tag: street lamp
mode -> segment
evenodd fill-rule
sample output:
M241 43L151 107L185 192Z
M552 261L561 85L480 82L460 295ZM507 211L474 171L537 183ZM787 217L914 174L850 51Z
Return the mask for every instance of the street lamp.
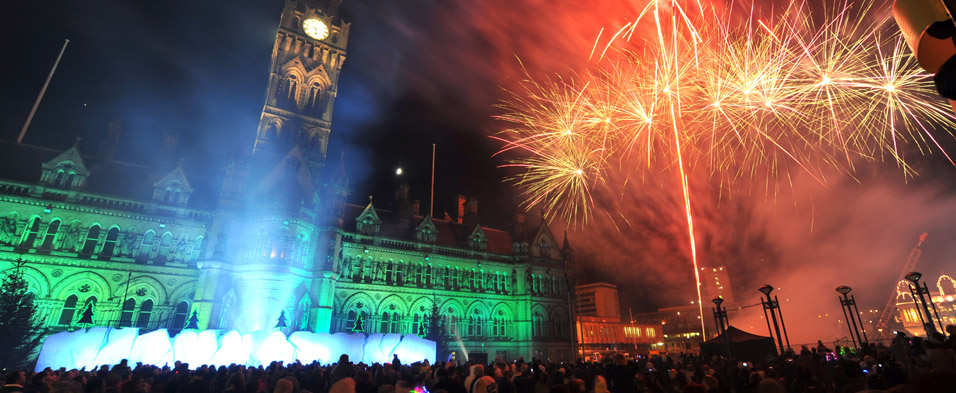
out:
M942 326L935 303L929 302L932 306L934 313L930 313L930 309L928 304L924 295L930 295L929 290L925 283L921 286L918 281L922 277L921 273L913 271L908 273L904 276L908 281L912 282L910 289L913 296L916 307L922 323L929 339L932 340L941 333L937 329L932 317L935 315L937 321L940 321L940 330L942 330ZM919 309L921 304L922 310ZM918 296L919 301L916 300Z
M729 324L726 307L721 307L724 300L720 297L718 297L712 300L716 307L713 311L714 316L717 328L717 332L722 341L723 341L725 353L728 358L733 356L730 344L730 340L726 328ZM723 324L726 320L728 325Z
M766 299L761 298L761 302L768 325L768 330L773 339L775 329L776 333L776 338L779 346L779 350L781 355L787 352L790 347L789 339L788 337L777 297L771 298L770 294L773 290L773 286L766 284L757 289L766 296ZM785 349L783 340L785 337L787 344ZM773 324L773 330L770 326L771 320ZM778 316L780 320L779 325L777 320ZM781 336L781 326L783 331Z
M848 322L847 325L850 330L850 338L858 348L862 348L868 346L862 320L859 316L859 312L855 301L855 297L847 295L851 292L852 288L848 286L838 286L835 290L844 296L838 298L840 301L842 309ZM859 330L856 324L859 318ZM860 334L861 330L863 333L861 338Z

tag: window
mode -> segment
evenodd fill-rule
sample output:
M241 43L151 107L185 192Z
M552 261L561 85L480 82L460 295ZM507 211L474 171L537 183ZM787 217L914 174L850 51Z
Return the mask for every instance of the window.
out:
M477 290L479 289L479 285L480 277L478 272L473 269L471 274L472 276L472 286L471 286L473 290Z
M65 184L61 187L65 189L70 189L72 186L75 178L75 174L74 172L70 172Z
M167 232L162 236L160 244L156 258L156 263L161 264L166 262L168 258L169 251L171 247L172 235Z
M65 173L61 168L57 173L54 183L54 187L62 188L63 186L63 182L65 174Z
M395 263L391 261L387 262L386 275L386 283L391 284L395 282L397 277L397 267Z
M119 228L113 227L108 231L105 243L103 248L100 253L100 257L108 258L113 257L119 234Z
M155 242L155 233L152 231L148 231L143 237L140 249L140 259L147 260L151 258L151 253L153 246Z
M350 310L347 315L347 317L345 325L345 331L351 331L354 327L355 322L356 320L357 314L354 310Z
M468 335L474 337L478 337L482 336L482 320L481 316L473 316L469 318Z
M38 236L40 228L40 221L39 217L34 217L26 232L26 235L20 245L23 248L33 248L35 242Z
M298 86L298 79L296 75L289 75L288 80L288 88L289 92L288 97L289 98L294 100L297 92Z
M135 303L136 303L134 299L128 299L124 302L121 314L119 323L119 327L128 327L132 326L132 320L135 308Z
M58 322L58 325L68 326L72 324L73 318L75 314L78 298L76 295L70 295L66 300Z
M201 237L197 237L193 243L191 252L190 257L190 261L194 262L199 260L202 247L203 237L199 236Z
M454 314L450 314L452 315L447 315L443 318L443 322L446 327L446 333L452 336L456 336L459 334L458 329L458 317Z
M430 285L432 281L432 267L430 266L426 266L422 268L424 272L423 284L426 285Z
M438 267L440 268L435 269L435 277L434 284L439 287L443 287L444 285L445 276L446 270L442 268Z
M310 88L310 91L308 99L310 106L315 107L320 103L318 97L321 89L318 83L313 83Z
M396 312L394 313L383 312L381 322L381 327L380 332L384 334L393 333L401 333L400 328L400 324L401 318L400 314Z
M181 330L185 328L188 315L188 304L186 301L182 301L177 305L175 313L173 317L172 322L170 328L174 330Z
M86 240L80 254L84 256L89 256L93 254L97 245L100 234L101 229L99 225L94 225L89 228Z
M136 323L136 327L142 329L147 329L149 325L152 310L153 306L153 301L150 299L143 302Z
M44 251L48 251L52 250L54 243L61 221L59 220L55 220L50 223L43 241L40 247L40 249Z
M493 329L492 334L496 337L503 337L507 335L506 330L506 322L504 316L499 316L494 318L493 323Z
M535 337L543 337L543 316L540 312L536 311L532 317L532 332Z
M552 319L551 325L552 331L552 336L559 337L563 336L563 322L561 316L555 315Z

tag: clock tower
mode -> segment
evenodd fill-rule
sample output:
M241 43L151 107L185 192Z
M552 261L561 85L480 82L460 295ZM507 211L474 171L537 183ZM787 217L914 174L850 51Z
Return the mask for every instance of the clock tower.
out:
M220 198L220 210L215 216L211 231L213 258L199 263L200 276L194 302L201 328L233 329L248 332L272 328L280 315L290 316L295 329L328 333L332 314L332 296L336 275L332 261L340 240L336 225L329 225L334 199L324 200L326 192L323 181L332 114L339 76L345 57L349 26L339 16L340 0L286 0L273 48L267 88L251 158L247 163L228 167Z
M298 146L304 163L317 186L321 180L330 132L333 105L337 92L338 78L345 58L349 24L343 22L339 15L340 0L287 0L281 18L273 50L265 101L258 127L253 153L254 161L274 163L286 155L294 147Z

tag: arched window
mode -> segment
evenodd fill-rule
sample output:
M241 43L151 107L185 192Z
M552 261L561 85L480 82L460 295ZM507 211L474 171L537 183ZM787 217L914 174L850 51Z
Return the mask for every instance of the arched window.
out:
M52 250L54 243L61 221L59 220L54 220L49 225L45 236L43 241L39 249L43 251L48 251Z
M357 317L357 313L353 310L349 310L348 312L346 321L345 326L345 331L351 331L354 327L355 322Z
M472 272L472 289L475 290L479 290L480 288L480 275L477 271L473 269Z
M177 305L173 319L170 328L174 330L181 330L185 328L188 315L188 304L186 301L182 301Z
M203 240L202 236L197 237L193 243L191 252L189 260L192 262L198 261L200 258Z
M401 333L401 324L402 316L396 312L390 313L387 311L382 313L382 330L378 330L384 334L395 333Z
M67 178L65 184L60 188L68 189L72 188L73 183L75 178L75 174L74 172L70 172Z
M561 315L556 314L552 317L551 324L551 332L552 336L557 337L563 337L563 321Z
M534 311L532 318L532 332L533 336L538 337L543 337L543 316L539 311Z
M435 269L434 285L440 288L444 286L445 274L445 269L439 267Z
M287 89L287 93L285 98L289 101L296 102L298 86L299 82L297 76L290 74L287 78L286 83Z
M291 233L288 228L280 227L273 233L270 259L283 260L287 258L289 252L288 248L291 240Z
M54 187L62 188L63 186L63 181L65 176L65 172L61 169L62 170L58 170L54 183L53 182Z
M155 260L156 264L162 264L166 262L169 256L169 252L171 247L172 238L171 234L167 232L162 236L157 254Z
M136 303L134 299L127 299L123 304L122 310L119 323L119 327L128 327L132 326L132 320L135 308L135 303Z
M40 228L40 217L36 217L31 220L30 224L27 228L26 235L20 245L20 247L26 249L33 248L36 240L38 236Z
M424 285L431 285L432 281L432 268L429 264L429 266L425 266L423 267L424 275L423 281Z
M482 336L482 316L469 316L468 332L468 336L473 337L478 337Z
M174 193L172 200L173 205L174 204L178 204L181 203L181 190L179 190L177 189Z
M151 230L144 234L141 245L140 250L140 259L147 260L151 258L151 254L153 246L155 242L155 233Z
M321 88L318 83L312 83L309 90L309 97L308 102L310 106L315 107L320 104L319 95L321 91Z
M493 336L498 337L503 337L507 335L506 330L506 320L504 316L496 316L493 321Z
M271 121L267 126L265 132L264 138L265 140L269 140L273 138L277 135L278 129L278 122L276 121Z
M106 238L104 246L99 255L104 258L109 258L113 256L115 251L116 246L119 234L119 229L116 227L112 227L108 232Z
M136 327L142 329L147 329L149 325L150 320L153 306L153 302L150 298L141 305L140 311L136 321Z
M168 203L166 204L171 203L173 191L171 189L167 188L165 191L163 198L163 202Z
M75 314L78 298L76 295L72 295L67 298L65 302L58 321L58 325L64 326L68 326L72 324L73 318Z
M100 234L101 229L99 225L94 225L89 228L83 248L81 251L80 255L85 256L91 256L94 252L96 248Z

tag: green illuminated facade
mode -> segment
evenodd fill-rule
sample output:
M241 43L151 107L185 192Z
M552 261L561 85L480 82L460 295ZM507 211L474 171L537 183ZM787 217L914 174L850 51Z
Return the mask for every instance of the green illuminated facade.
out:
M112 124L103 146L93 155L84 155L77 144L63 152L23 146L4 146L0 161L17 160L0 183L0 270L9 269L18 258L27 262L24 276L37 300L42 324L51 332L78 328L85 315L90 314L94 326L182 329L195 312L198 328L250 331L274 328L282 315L287 331L348 332L423 334L434 301L438 301L448 349L479 359L535 357L570 361L572 337L566 269L571 253L566 241L561 246L545 224L526 228L524 215L516 215L514 227L504 231L480 225L476 199L461 202L459 217L438 219L420 213L406 186L397 192L394 211L346 203L349 187L345 161L326 168L326 154L338 77L345 58L349 25L338 18L338 0L288 0L284 9L275 43L266 98L250 160L231 163L215 178L193 173L181 163L175 167L133 165L111 159L122 129Z

